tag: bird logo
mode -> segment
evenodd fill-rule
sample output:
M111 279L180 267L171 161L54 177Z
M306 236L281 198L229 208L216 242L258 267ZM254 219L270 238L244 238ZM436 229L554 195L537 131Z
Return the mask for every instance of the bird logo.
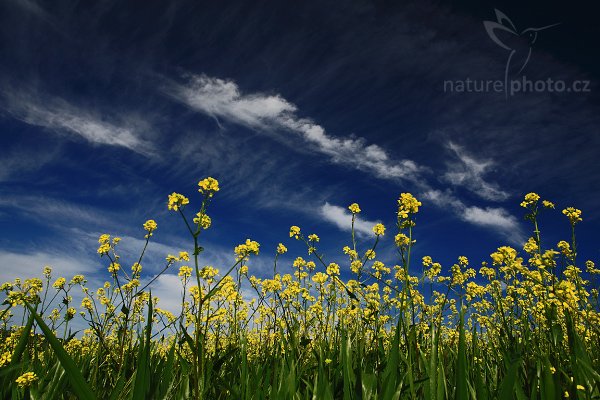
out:
M495 13L497 21L484 21L483 23L487 33L494 43L509 51L509 53L505 68L505 82L507 82L509 73L514 73L515 69L517 76L523 71L530 59L533 47L538 37L539 32L561 24L557 23L538 28L529 28L525 29L519 33L516 27L506 14L495 8Z

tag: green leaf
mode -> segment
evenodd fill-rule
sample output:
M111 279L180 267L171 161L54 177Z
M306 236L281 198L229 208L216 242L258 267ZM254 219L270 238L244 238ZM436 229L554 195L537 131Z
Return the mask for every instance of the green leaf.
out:
M468 392L467 367L466 344L465 339L464 316L462 309L461 308L459 328L459 339L456 370L456 392L455 399L460 400L468 400L469 396Z
M152 322L153 308L151 291L150 290L148 305L148 309L147 322L145 330L145 338L144 343L140 341L138 355L138 365L136 369L136 376L134 384L132 400L145 400L148 389L149 389L150 361L151 336Z
M26 347L29 340L31 330L33 324L35 311L31 311L30 315L26 324L22 331L17 344L13 353L10 365L13 366L17 364L20 360L24 352Z
M518 369L521 361L520 357L511 360L507 373L501 383L499 390L498 399L501 400L512 400L514 397L516 381Z
M43 320L28 303L25 303L26 307L28 308L36 322L40 327L46 339L49 343L65 371L76 395L81 399L88 400L92 400L96 398L94 393L83 376L73 360L67 353L62 346L62 345Z

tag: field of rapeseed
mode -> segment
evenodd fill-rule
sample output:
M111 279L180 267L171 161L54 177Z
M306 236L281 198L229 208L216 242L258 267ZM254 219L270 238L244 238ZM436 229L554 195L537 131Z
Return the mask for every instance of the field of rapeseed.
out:
M169 194L167 207L182 219L182 226L189 234L191 251L167 256L164 270L178 267L181 284L181 311L178 316L160 308L160 301L150 291L155 277L145 280L141 275L145 249L133 266L122 265L119 255L119 238L104 234L99 239L98 253L106 263L108 280L101 288L89 287L84 276L54 277L50 267L44 268L42 278L2 283L5 299L0 312L2 326L0 346L0 391L4 399L383 399L419 398L430 399L600 399L600 322L597 279L600 272L593 262L577 259L576 226L582 220L581 211L571 207L562 211L572 228L567 241L561 241L552 248L543 248L537 218L555 205L530 192L521 203L533 233L521 249L501 247L477 270L463 256L447 268L426 255L421 261L411 259L415 218L421 204L413 195L403 192L398 200L397 221L393 234L381 224L374 225L372 247L358 249L354 234L342 249L347 261L341 265L326 260L319 249L319 237L292 225L288 238L306 244L306 253L296 258L292 265L278 265L278 257L288 251L283 243L274 250L273 274L265 279L250 275L247 260L265 249L250 239L234 248L231 265L219 269L202 265L201 233L212 225L207 211L220 186L212 177L198 182L202 203L192 204L183 194ZM386 265L377 259L379 238L390 234L395 236L398 265ZM77 317L89 326L81 337L69 336L69 327ZM157 231L157 222L150 220L144 223L146 246ZM352 226L361 210L358 204L351 204ZM82 290L82 304L73 304L72 294ZM250 297L242 286L254 290Z

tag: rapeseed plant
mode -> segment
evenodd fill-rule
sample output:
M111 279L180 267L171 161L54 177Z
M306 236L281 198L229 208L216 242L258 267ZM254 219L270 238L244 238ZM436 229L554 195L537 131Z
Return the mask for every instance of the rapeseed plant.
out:
M154 219L143 223L145 245L137 261L127 265L118 254L119 237L103 234L98 239L97 255L106 259L107 281L99 288L90 288L84 275L52 279L52 268L44 266L42 279L13 280L0 286L6 297L0 316L3 326L0 348L0 376L3 398L193 398L197 399L304 398L429 398L598 398L600 394L600 309L596 279L600 272L593 260L578 264L575 228L583 219L581 211L572 207L562 210L571 227L570 241L560 240L554 248L543 248L538 223L541 209L553 210L556 205L529 192L521 204L534 229L521 250L508 246L498 247L477 271L464 255L447 268L425 255L418 270L411 267L420 202L411 193L402 193L397 202L394 242L398 263L388 265L378 258L380 240L387 228L378 222L373 228L373 244L361 249L357 243L353 226L361 209L355 202L348 207L352 220L351 242L342 247L345 263L329 262L320 250L321 239L315 232L305 236L299 226L290 226L289 238L304 244L307 250L282 269L278 259L289 250L283 242L276 246L272 276L253 276L249 260L261 250L259 242L248 239L233 248L230 266L203 265L200 237L213 223L206 211L220 189L218 180L209 177L198 182L201 201L190 222L185 211L194 205L183 194L169 194L166 208L180 215L194 251L165 256L162 272L149 279L142 275L144 258L149 241L160 232ZM161 301L150 293L153 281L177 264L182 299L178 315L158 307ZM89 327L78 338L67 331L74 318L81 318ZM72 298L73 290L81 290L83 298L77 310ZM13 307L22 309L22 322L13 321ZM249 299L245 286L255 293Z

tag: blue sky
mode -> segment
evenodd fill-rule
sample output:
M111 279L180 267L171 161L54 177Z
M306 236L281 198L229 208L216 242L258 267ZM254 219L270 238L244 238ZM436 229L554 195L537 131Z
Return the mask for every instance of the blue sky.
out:
M192 1L71 3L67 1L6 0L0 6L0 263L0 280L39 275L44 264L51 264L59 274L85 273L94 284L107 279L106 264L95 253L99 233L123 236L122 251L132 264L143 243L142 223L153 217L159 224L145 264L146 278L157 272L167 253L192 249L181 220L166 208L167 195L174 191L189 195L192 208L199 205L198 180L209 175L219 179L221 188L209 210L214 226L204 235L204 263L224 269L233 261L232 248L249 237L261 243L261 255L251 264L251 274L268 274L277 242L283 242L291 250L279 265L283 272L303 249L287 237L290 225L300 225L305 233L318 233L326 260L342 262L341 248L350 242L348 204L357 201L361 206L360 241L365 250L373 239L369 229L377 221L389 227L379 253L385 262L394 265L393 234L396 200L401 192L411 192L424 203L417 222L415 255L431 255L447 269L459 255L467 255L475 268L502 244L517 246L532 233L519 204L523 195L533 190L558 206L542 216L543 243L549 247L570 236L568 221L559 210L572 205L582 209L584 221L578 227L580 258L598 260L600 177L598 168L600 112L597 46L598 32L590 5L534 2L526 8L515 2L348 2L200 2ZM482 21L497 21L496 8L506 14L517 31L561 23L539 33L525 69L513 79L589 82L585 92L486 93L444 92L444 81L503 80L508 52L488 37ZM158 282L156 289L167 297L177 287L176 268ZM520 51L530 44L517 37Z

